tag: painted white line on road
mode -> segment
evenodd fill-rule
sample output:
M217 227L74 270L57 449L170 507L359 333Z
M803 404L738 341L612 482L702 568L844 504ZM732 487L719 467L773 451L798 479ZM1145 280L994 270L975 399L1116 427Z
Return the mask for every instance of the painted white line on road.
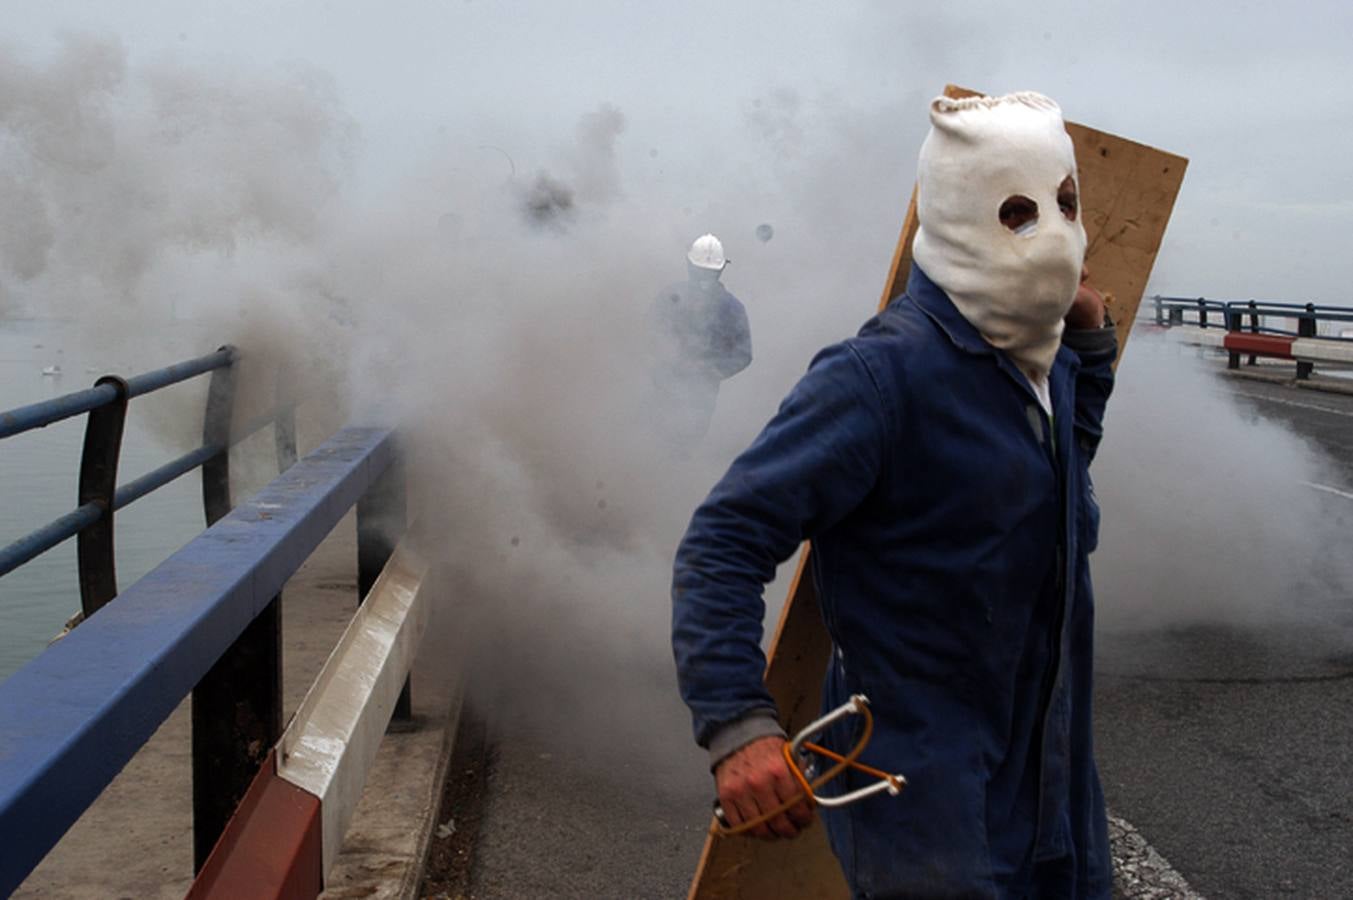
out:
M1340 410L1316 404L1278 398L1265 395L1233 390L1226 392L1236 396L1321 412L1346 417L1353 418L1353 411Z
M1338 496L1348 500L1353 500L1353 492L1343 490L1327 485L1310 482L1301 482L1303 485L1316 490Z
M1178 898L1182 900L1203 900L1202 895L1192 888L1184 877L1127 821L1111 814L1108 816L1110 841L1114 865L1115 895L1134 900L1155 900L1159 898Z

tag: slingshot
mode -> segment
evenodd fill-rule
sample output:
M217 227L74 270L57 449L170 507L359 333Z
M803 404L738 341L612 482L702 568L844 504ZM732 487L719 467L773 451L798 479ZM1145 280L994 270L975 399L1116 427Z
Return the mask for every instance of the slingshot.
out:
M855 694L844 704L805 726L782 749L790 771L801 789L794 797L768 812L735 826L729 825L720 804L716 802L714 812L716 821L710 833L720 836L731 836L748 831L774 818L805 799L810 805L828 808L840 808L885 791L892 796L897 796L908 783L902 774L892 774L856 761L867 746L873 732L873 719L865 694ZM859 739L847 754L841 755L809 740L818 735L829 726L851 715L862 715L863 723ZM817 793L817 789L845 771L847 767L878 779L875 783L841 795L824 796ZM834 764L819 776L816 772L816 763L804 751L831 760Z

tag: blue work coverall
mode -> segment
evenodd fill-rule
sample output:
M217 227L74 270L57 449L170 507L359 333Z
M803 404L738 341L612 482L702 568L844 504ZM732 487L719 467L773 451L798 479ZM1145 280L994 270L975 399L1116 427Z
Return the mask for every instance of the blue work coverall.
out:
M822 351L753 444L739 456L695 513L677 553L673 586L673 641L681 690L702 746L775 713L763 683L762 588L804 539L812 540L810 572L834 649L824 680L823 709L835 708L857 692L869 696L877 727L862 761L910 780L900 797L882 795L821 815L847 878L858 897L994 897L1023 896L1110 897L1112 877L1104 804L1092 752L1091 694L1093 605L1087 556L1096 546L1099 514L1087 469L1099 443L1116 347L1112 328L1066 333L1050 376L1053 416L1047 416L1025 378L1006 355L989 345L926 274L913 267L906 292L852 338ZM828 732L824 744L843 753L852 743L848 724Z
M655 413L661 417L661 432L678 449L688 449L705 436L713 414L721 382L746 368L752 360L751 337L744 305L718 282L702 286L690 281L671 285L660 293L650 309L650 327L654 360L651 376L656 396Z

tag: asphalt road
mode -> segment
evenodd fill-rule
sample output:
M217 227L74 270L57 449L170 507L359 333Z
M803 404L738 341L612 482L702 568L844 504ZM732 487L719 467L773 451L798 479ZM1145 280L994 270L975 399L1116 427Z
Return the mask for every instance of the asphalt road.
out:
M1353 898L1353 565L1342 535L1353 521L1353 397L1248 380L1228 379L1223 385L1245 415L1281 424L1328 458L1321 479L1281 486L1309 509L1310 540L1321 545L1306 576L1271 605L1285 614L1268 620L1101 634L1098 648L1097 701L1098 757L1109 805L1146 837L1203 896L1235 898Z
M475 847L468 896L471 900L673 898L685 896L703 846L713 792L705 755L691 741L689 719L678 698L670 659L656 653L646 664L624 659L626 678L603 677L590 660L569 672L537 659L518 661L549 686L549 706L527 705L524 715L509 714L518 697L499 694L479 710L490 718L484 809L473 843Z

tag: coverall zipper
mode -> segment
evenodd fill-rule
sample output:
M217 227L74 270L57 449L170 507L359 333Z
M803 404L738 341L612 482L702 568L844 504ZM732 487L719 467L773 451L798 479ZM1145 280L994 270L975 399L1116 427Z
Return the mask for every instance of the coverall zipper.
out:
M1058 486L1060 517L1056 555L1056 591L1057 605L1049 635L1050 662L1046 673L1039 714L1038 741L1039 750L1036 787L1038 799L1034 838L1030 851L1031 856L1036 854L1043 837L1045 802L1044 782L1047 756L1048 722L1062 664L1063 633L1069 604L1068 589L1070 582L1067 571L1069 556L1071 518L1069 483L1069 447L1064 451L1062 459L1049 447ZM1045 414L1045 426L1049 425Z

